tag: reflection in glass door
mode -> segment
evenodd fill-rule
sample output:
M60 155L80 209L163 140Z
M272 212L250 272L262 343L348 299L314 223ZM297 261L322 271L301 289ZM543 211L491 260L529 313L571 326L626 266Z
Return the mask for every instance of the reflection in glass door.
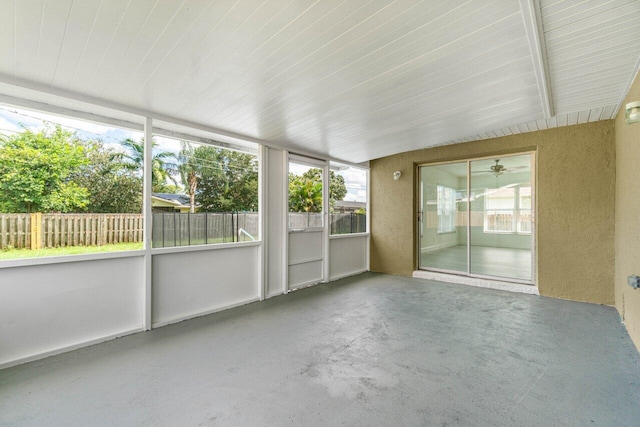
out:
M460 162L420 167L420 213L419 236L420 267L428 269L461 272L468 273L468 259L466 243L466 207L464 203L467 185L467 162Z
M525 155L470 161L471 172L470 187L475 196L470 203L471 210L470 239L470 273L474 275L500 277L526 281L532 281L532 193L531 154Z
M516 155L424 166L419 167L419 268L428 270L449 272L477 277L500 278L518 282L533 283L534 213L533 154Z

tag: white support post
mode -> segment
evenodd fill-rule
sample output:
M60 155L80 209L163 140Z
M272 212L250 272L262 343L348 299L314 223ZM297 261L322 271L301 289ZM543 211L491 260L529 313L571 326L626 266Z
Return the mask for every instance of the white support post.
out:
M144 144L143 177L143 198L144 238L144 271L143 275L144 279L144 294L143 325L145 330L151 330L152 326L152 255L151 251L152 247L152 208L151 204L152 188L152 139L153 135L152 124L152 118L146 117L144 127Z
M323 168L323 210L324 227L323 236L323 248L324 252L323 255L324 259L323 264L323 269L324 283L329 282L330 276L330 201L329 193L330 187L330 173L329 162L327 162Z
M284 235L282 247L282 258L283 262L282 269L282 288L283 294L288 293L288 281L289 259L288 249L289 241L289 152L285 150L282 152L283 158L283 178L282 182L283 188L283 231Z
M548 62L540 9L539 0L520 0L523 19L529 45L532 56L535 73L544 116L545 120L555 115L551 87L549 76Z
M366 243L365 260L366 270L370 272L370 256L371 234L371 196L370 198L371 190L371 170L367 168L366 184L367 188L366 189L366 230L367 234Z
M268 270L268 261L267 257L268 253L268 233L265 232L268 218L268 211L269 207L267 194L268 184L268 150L265 146L260 145L258 151L258 167L259 171L258 176L258 230L258 234L261 244L259 248L258 265L258 288L259 298L261 301L265 299L266 291L266 286Z

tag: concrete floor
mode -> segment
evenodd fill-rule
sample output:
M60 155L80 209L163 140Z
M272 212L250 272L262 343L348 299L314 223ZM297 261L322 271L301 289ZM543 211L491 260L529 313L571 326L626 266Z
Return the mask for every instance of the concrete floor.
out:
M640 426L640 358L613 308L422 280L369 273L268 300L0 371L0 426L70 426L323 425L580 426Z

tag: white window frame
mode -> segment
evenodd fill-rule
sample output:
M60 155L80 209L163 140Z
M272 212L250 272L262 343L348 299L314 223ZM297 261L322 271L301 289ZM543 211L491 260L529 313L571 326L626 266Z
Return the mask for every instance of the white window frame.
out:
M331 234L331 224L329 224L330 231L330 235L332 238L338 236L364 236L368 235L369 230L370 214L369 193L370 171L368 168L366 168L350 165L346 165L350 168L361 171L365 173L366 190L365 215L365 232L359 232L336 234ZM330 171L332 170L332 162L330 162ZM329 221L331 218L331 212L329 212ZM330 175L329 178L330 181Z
M437 221L437 234L443 234L456 232L456 189L441 184L437 184L436 189L436 199ZM449 193L449 198L445 199L445 193Z
M484 197L484 210L483 215L484 219L483 224L483 232L486 234L508 234L527 235L531 235L531 231L522 231L518 230L519 221L518 220L522 212L527 212L531 215L532 209L521 208L520 203L520 189L528 188L531 193L532 185L523 185L519 186L513 187L514 193L514 203L512 209L487 209L487 203L489 199L489 195ZM512 212L511 229L509 230L493 230L489 229L488 215L488 211L499 213L499 211ZM485 189L485 193L491 190L493 189Z
M194 127L191 123L183 124L175 121L157 120L147 116L117 109L106 108L108 112L114 116L105 116L84 111L1 95L0 102L3 106L29 110L37 112L95 123L143 133L146 141L152 141L152 136L157 135L178 140L182 139L201 144L206 144L225 149L251 153L256 152L258 163L258 197L259 237L254 241L245 242L211 243L198 245L151 248L152 237L151 186L151 177L152 145L145 143L145 153L143 165L143 206L144 236L142 249L107 252L91 252L83 254L19 258L0 260L0 269L61 263L144 256L150 260L151 255L160 254L177 253L242 246L258 246L262 244L262 214L263 209L261 197L263 184L263 169L260 144L256 141L244 140L236 138L230 138L220 135L220 140L211 138L215 133L209 129Z

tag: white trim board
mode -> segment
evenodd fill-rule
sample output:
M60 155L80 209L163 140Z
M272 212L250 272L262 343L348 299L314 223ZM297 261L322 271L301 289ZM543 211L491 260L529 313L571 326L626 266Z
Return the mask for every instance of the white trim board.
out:
M421 247L420 252L423 253L427 253L436 251L442 249L460 245L457 243L442 243L438 244L424 247Z
M40 353L24 356L23 356L0 363L0 370L8 368L22 364L31 362L68 352L109 341L129 335L145 331L144 327L137 327L132 329L126 330L96 338L82 341Z
M152 324L153 329L154 329L181 322L213 314L230 309L253 303L261 301L259 297L256 297L234 303L233 304L205 310L194 313L188 314L181 316L163 320L156 322Z
M370 270L362 269L360 270L354 270L356 271L341 274L330 277L328 284L329 283L346 278L356 276L367 272Z
M519 293L539 295L539 292L537 286L514 283L495 280L461 276L457 275L418 270L420 271L414 271L412 277L417 278L464 285Z

